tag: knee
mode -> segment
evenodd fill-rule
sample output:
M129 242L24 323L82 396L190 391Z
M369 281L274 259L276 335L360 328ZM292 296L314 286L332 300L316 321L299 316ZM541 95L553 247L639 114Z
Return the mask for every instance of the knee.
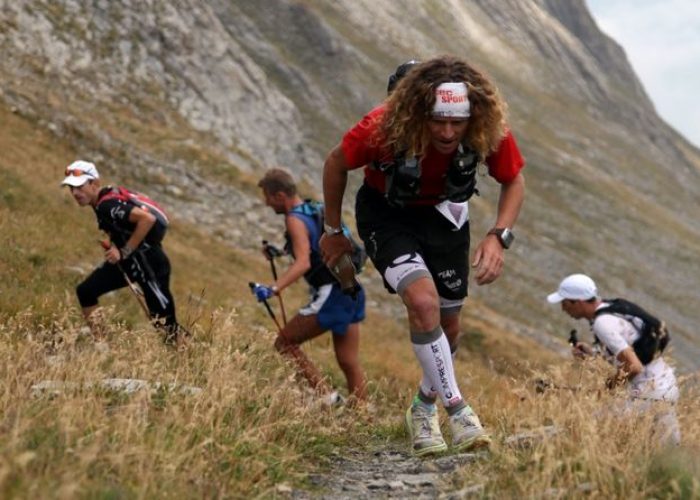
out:
M403 298L406 306L412 314L420 318L429 318L439 316L439 301L436 293L432 293L426 290L412 291L407 290Z

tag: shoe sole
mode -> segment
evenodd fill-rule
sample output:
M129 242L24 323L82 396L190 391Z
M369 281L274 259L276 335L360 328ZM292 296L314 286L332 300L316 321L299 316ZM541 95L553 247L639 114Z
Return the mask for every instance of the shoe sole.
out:
M422 457L428 455L441 453L447 451L448 447L446 443L444 442L440 444L416 450L411 443L411 450L414 456L418 457ZM410 407L405 416L405 423L409 436L410 440L412 444L414 438L412 430L412 424L410 414Z
M483 448L488 448L491 443L491 438L486 434L481 434L470 439L457 445L453 445L454 451L461 452L470 451Z

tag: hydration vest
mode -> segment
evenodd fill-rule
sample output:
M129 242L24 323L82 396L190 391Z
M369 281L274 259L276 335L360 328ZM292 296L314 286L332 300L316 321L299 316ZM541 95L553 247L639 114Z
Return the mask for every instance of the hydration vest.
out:
M169 222L168 216L162 207L156 202L146 195L135 191L131 191L124 187L120 186L109 186L100 191L99 197L95 208L98 209L101 203L110 200L117 200L122 203L137 207L151 214L156 218L156 222L144 241L149 244L157 244L161 242L165 235ZM119 225L112 220L107 220L101 219L99 222L101 228L106 230L113 236L117 236L117 240L125 238L123 242L117 241L118 244L124 244L128 239L133 231Z
M617 299L603 299L610 305L596 309L594 318L602 314L613 314L621 317L631 323L641 336L632 344L632 348L642 364L646 365L655 359L658 354L662 353L670 340L670 336L664 322L649 313L637 305L624 299L619 298ZM596 344L600 342L596 336Z
M324 263L320 253L319 241L323 233L324 220L323 215L323 204L306 198L303 203L292 208L289 212L302 220L308 229L311 250L310 259L311 268L303 275L306 281L315 288L337 281ZM361 272L367 257L365 250L352 236L348 227L341 222L344 235L349 239L352 247L351 259L357 273ZM293 255L292 243L288 233L285 233L285 251Z
M385 174L386 180L385 198L393 207L402 207L409 203L420 200L430 200L438 203L445 200L449 200L453 202L463 202L468 200L475 194L479 195L476 186L476 172L481 159L477 152L471 149L464 148L461 143L447 170L443 190L439 196L420 196L421 161L419 157L405 158L405 151L398 154L389 162L373 162L370 166Z

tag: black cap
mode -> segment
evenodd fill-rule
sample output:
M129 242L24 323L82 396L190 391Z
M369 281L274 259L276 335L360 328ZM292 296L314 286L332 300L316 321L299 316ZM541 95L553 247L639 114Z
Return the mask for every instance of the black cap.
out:
M397 83L416 65L420 63L418 60L410 60L398 66L393 74L389 76L387 88L387 93L390 94L394 89Z

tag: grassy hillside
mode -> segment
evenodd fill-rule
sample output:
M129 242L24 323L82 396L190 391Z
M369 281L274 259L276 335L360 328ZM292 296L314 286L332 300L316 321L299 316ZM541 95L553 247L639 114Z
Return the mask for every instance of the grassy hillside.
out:
M362 360L370 379L371 409L328 411L294 381L291 371L273 351L274 325L249 295L248 280L268 280L269 269L258 253L239 250L179 221L176 213L165 246L173 262L173 287L181 318L193 329L196 338L188 352L178 354L165 348L141 317L137 306L125 290L104 299L111 336L109 353L96 351L86 336L72 289L101 258L94 218L89 209L80 209L59 185L65 165L74 159L76 153L28 121L0 108L0 359L0 493L1 497L114 498L275 496L281 483L312 489L307 473L322 468L327 457L348 447L368 449L405 443L402 417L419 375L403 322L372 311L363 326ZM482 304L476 301L465 308L465 338L456 360L460 386L496 439L491 455L465 467L456 488L477 481L486 485L486 493L501 496L540 496L551 489L559 496L577 496L577 485L590 482L600 497L700 496L699 471L690 457L700 449L700 409L689 388L680 409L685 441L682 449L661 452L641 438L652 423L641 419L623 426L599 411L611 398L597 391L605 369L598 365L575 366L500 326L503 320ZM91 388L87 384L106 378L134 378L203 388L201 395L182 395L176 390L143 391L130 396L112 390ZM533 448L512 448L503 443L509 434L550 424L556 424L563 433ZM321 338L305 348L337 386L343 379L333 361L328 337ZM542 375L563 384L580 384L593 392L551 391L543 396L534 393L531 380ZM45 380L75 383L59 393L35 394L30 387ZM302 285L285 296L288 311L293 311L305 299ZM369 297L381 303L386 296Z

